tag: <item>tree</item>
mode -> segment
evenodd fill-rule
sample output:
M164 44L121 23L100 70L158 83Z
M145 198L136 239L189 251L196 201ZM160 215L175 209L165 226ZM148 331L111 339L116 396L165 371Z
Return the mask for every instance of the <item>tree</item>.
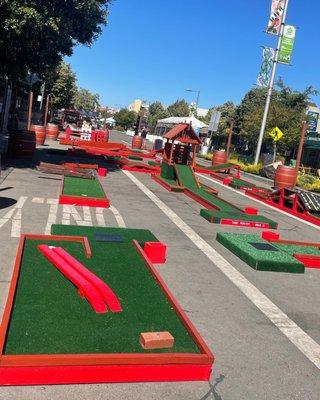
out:
M78 88L78 89L75 95L74 105L76 109L88 112L96 110L97 107L99 107L99 95L97 94L92 93L88 90L83 88Z
M169 116L168 112L159 101L150 104L148 111L148 123L149 127L153 128L155 127L158 120L161 119L165 118Z
M116 125L118 125L124 128L125 129L127 129L135 123L137 118L137 113L133 111L130 111L124 108L123 108L113 116L116 122Z
M271 129L277 126L285 133L278 145L278 149L282 151L285 149L292 149L298 145L302 122L306 119L306 111L307 107L310 103L309 99L311 95L318 95L318 91L309 85L303 92L296 91L285 85L281 77L277 82L272 96L265 134L265 143L272 142L268 135ZM249 146L253 151L256 145L263 115L266 97L266 89L254 88L247 93L236 111L236 128L241 137L246 138Z
M169 116L180 117L188 117L189 115L189 107L188 103L184 100L177 100L177 101L170 105L167 109Z
M7 76L12 79L23 78L29 72L36 73L41 76L59 64L64 56L71 56L73 46L78 44L91 45L101 32L101 28L106 22L108 7L110 0L66 0L62 1L56 0L51 1L33 0L1 0L0 5L1 22L0 27L0 74Z
M70 64L61 63L57 69L56 74L56 78L52 85L51 89L51 93L53 98L53 104L54 108L69 108L74 106L75 96L77 91L76 82L76 75L72 70Z

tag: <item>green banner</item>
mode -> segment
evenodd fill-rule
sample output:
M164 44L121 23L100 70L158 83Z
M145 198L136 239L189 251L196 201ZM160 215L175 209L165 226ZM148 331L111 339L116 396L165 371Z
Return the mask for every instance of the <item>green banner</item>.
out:
M289 25L285 25L284 30L284 32L281 41L278 62L286 64L290 64L295 39L296 29L294 26Z

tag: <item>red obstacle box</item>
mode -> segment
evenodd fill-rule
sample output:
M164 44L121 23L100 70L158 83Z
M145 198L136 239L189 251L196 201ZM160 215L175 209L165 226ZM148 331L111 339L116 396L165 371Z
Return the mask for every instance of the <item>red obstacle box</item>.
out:
M166 261L166 252L167 248L166 244L159 242L146 242L144 246L144 251L145 253L152 263L159 264L165 263Z

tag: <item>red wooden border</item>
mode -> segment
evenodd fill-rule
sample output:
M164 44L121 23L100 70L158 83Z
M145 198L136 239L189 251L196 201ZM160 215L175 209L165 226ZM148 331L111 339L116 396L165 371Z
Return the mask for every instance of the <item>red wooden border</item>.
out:
M220 224L224 225L228 225L240 227L256 228L265 229L271 229L269 225L269 223L263 222L253 221L249 221L238 219L221 219L220 222Z
M59 200L59 204L72 205L86 206L93 207L109 208L110 206L110 202L106 194L103 189L103 188L99 179L97 178L102 189L105 195L105 198L86 197L78 196L65 195L63 194L64 186L64 179L65 177L63 175L62 180L60 187Z
M8 367L2 368L0 365L0 385L39 385L62 384L95 383L145 382L178 381L209 381L212 368L207 365L201 365L185 364L183 365L167 365L163 366L155 365L117 365L107 366L103 365L87 366L89 365L77 366L35 367L25 367L13 368Z
M172 304L182 322L199 347L201 353L145 353L101 354L13 355L3 355L3 350L12 309L20 270L25 240L29 238L35 239L43 237L50 239L48 235L22 235L19 244L8 296L0 329L0 385L75 383L114 382L164 381L168 380L209 380L214 359L213 355L171 294L153 265L143 256L144 252L136 241L135 246L145 261L146 266L152 274L167 298ZM70 240L71 237L54 235L55 240Z
M162 186L167 190L171 192L183 192L185 188L177 185L175 186L171 185L156 175L154 174L152 174L151 177L152 179Z

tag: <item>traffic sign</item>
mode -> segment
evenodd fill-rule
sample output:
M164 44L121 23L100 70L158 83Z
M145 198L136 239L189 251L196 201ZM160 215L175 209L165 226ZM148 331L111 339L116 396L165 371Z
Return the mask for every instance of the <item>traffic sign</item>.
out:
M282 131L277 127L276 127L269 132L269 137L270 135L273 139L273 141L279 141L283 136L284 135Z

